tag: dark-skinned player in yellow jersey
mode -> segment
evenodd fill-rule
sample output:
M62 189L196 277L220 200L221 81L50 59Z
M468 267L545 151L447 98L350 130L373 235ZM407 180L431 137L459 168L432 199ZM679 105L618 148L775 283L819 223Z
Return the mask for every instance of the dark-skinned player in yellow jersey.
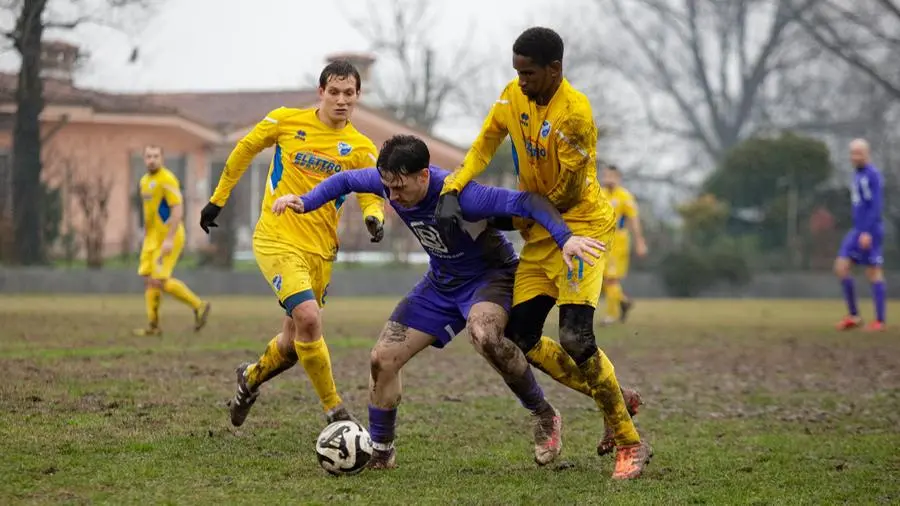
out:
M522 33L513 44L513 66L519 76L509 83L493 106L462 165L446 179L436 213L436 220L447 242L460 237L462 220L458 195L467 184L485 169L499 146L508 135L511 140L519 190L542 194L557 208L573 232L612 245L615 234L615 213L609 201L601 194L596 172L596 150L597 132L590 103L585 95L575 89L562 75L564 45L560 36L549 28L533 27ZM614 479L633 479L639 477L652 457L652 449L638 434L610 360L597 346L593 328L594 312L600 297L606 257L601 257L592 267L580 262L573 270L564 265L547 230L536 223L512 220L525 241L515 276L513 302L507 334L523 351L531 363L560 382L591 396L602 411L616 451ZM559 306L560 343L542 336L543 325L554 304ZM605 437L597 451L604 450Z

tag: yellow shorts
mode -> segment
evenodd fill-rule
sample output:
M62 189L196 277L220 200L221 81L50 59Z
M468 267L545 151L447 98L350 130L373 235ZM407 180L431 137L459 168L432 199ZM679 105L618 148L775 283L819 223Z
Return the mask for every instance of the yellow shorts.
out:
M587 305L596 308L600 297L607 258L606 253L593 261L595 265L591 266L578 259L575 260L575 268L570 272L563 260L561 251L551 237L537 241L526 243L521 252L519 265L515 277L513 306L541 295L547 295L556 299L558 305L572 304ZM608 231L589 235L607 244L607 249L613 243L614 231L611 227Z
M320 307L324 306L332 269L332 262L317 254L306 252L290 244L265 238L253 237L253 252L260 270L276 294L281 305L289 316L296 306L308 300L316 300Z
M183 250L185 241L185 235L183 230L177 232L173 240L173 247L170 253L163 257L161 247L163 239L151 238L145 238L142 247L138 271L138 276L146 276L158 280L165 280L171 277L178 260Z
M625 279L628 273L630 260L630 250L628 241L617 237L614 249L608 253L609 259L606 271L606 279Z

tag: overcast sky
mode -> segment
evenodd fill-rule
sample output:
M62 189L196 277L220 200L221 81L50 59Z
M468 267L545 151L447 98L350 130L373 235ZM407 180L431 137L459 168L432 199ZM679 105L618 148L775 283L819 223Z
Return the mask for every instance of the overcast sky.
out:
M77 85L112 90L178 90L182 91L306 87L310 76L318 74L326 55L340 51L366 51L369 44L351 25L351 19L364 18L371 3L364 0L165 0L151 19L133 33L121 33L93 27L80 28L76 33L50 35L81 43L91 54L88 65L78 76ZM438 21L433 24L433 39L439 51L453 52L470 23L475 23L474 50L489 55L498 69L496 95L500 92L504 80L513 77L509 54L512 42L521 30L540 21L550 4L545 0L454 0L453 2L435 1L432 8ZM460 142L468 142L476 136L481 117L444 126L437 132ZM0 61L5 70L14 70L19 62L10 51ZM140 47L139 60L133 64L127 62L134 46ZM490 103L494 97L485 98Z

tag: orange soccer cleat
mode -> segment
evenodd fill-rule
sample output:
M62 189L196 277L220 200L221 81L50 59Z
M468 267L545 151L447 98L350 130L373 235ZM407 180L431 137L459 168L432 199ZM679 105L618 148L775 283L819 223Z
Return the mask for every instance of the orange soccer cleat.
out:
M849 315L843 318L836 326L837 330L851 330L862 326L863 321L859 316Z
M865 331L872 332L881 332L885 330L885 323L880 321L874 321L869 324L865 327Z
M625 446L621 446L616 449L616 460L615 469L612 478L616 480L636 479L640 477L647 464L649 464L653 454L651 447L644 441L636 444Z

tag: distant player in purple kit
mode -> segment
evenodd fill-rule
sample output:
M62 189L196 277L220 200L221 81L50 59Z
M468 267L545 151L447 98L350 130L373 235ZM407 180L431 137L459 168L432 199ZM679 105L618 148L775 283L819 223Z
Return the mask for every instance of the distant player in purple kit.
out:
M863 321L858 314L853 277L850 271L851 263L866 266L866 275L871 284L875 311L875 320L865 328L871 331L882 331L885 327L886 288L882 269L883 259L882 254L883 232L882 212L883 198L883 188L881 172L871 163L869 145L864 139L856 139L850 143L850 154L855 171L851 193L853 220L853 227L845 236L835 262L835 273L841 280L843 292L848 308L848 315L837 324L838 330L848 330L861 326Z
M514 277L518 262L513 246L500 231L487 227L485 219L494 216L517 216L535 220L550 231L567 264L571 265L575 256L591 265L591 256L598 259L605 247L599 241L574 235L548 200L538 195L470 183L459 197L464 219L465 237L452 246L446 245L437 231L434 214L447 171L431 166L428 148L423 141L413 136L397 135L384 143L375 168L344 172L330 177L304 196L286 195L276 201L272 210L278 215L287 209L307 213L351 192L375 194L390 198L390 204L418 239L430 258L430 270L396 307L371 353L369 422L374 451L369 467L387 469L396 467L394 443L396 417L401 395L400 370L412 357L429 346L443 348L457 334L467 327L473 345L502 376L509 387L534 417L535 460L540 466L552 462L561 452L561 418L558 411L547 402L522 351L503 335L512 301Z

